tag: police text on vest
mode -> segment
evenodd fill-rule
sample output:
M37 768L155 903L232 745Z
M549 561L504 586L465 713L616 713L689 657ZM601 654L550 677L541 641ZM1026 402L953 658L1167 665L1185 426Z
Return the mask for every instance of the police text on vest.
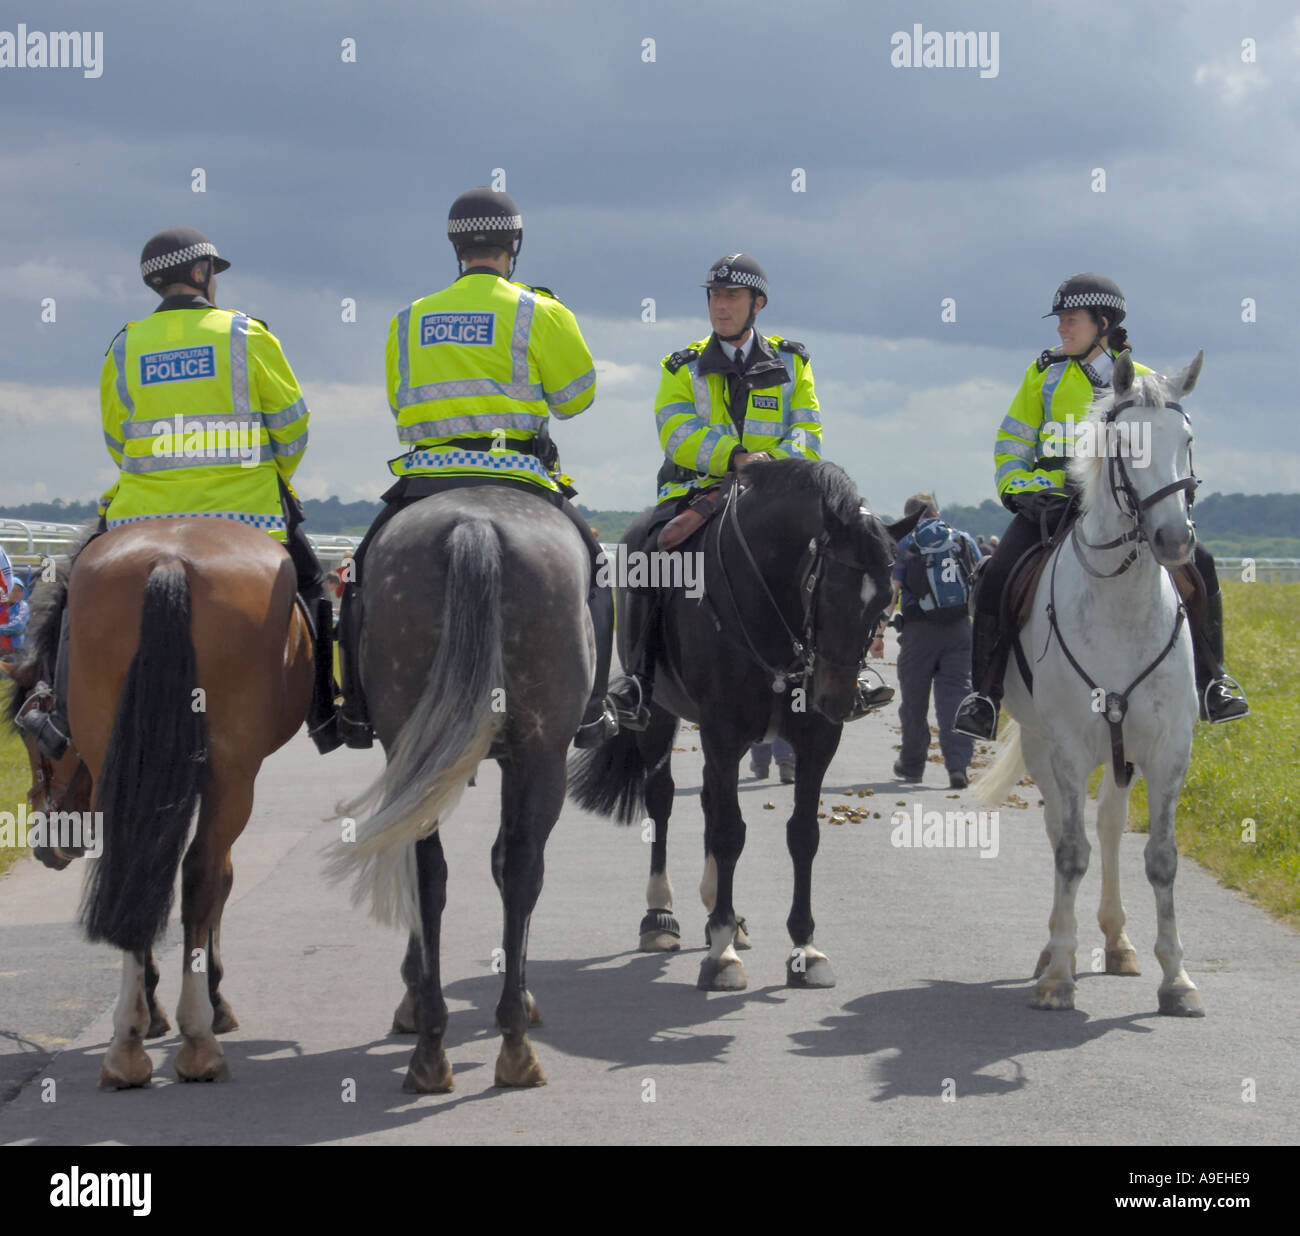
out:
M420 319L420 347L448 344L492 347L494 340L495 312L439 312L423 315Z

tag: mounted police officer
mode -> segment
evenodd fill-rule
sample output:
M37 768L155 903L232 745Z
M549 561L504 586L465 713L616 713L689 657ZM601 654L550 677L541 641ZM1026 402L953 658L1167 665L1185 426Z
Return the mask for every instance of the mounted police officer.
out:
M309 413L300 388L277 339L263 322L238 311L216 308L216 276L231 266L202 232L178 226L158 233L145 244L140 261L140 277L163 299L151 316L125 325L111 341L100 377L102 428L108 451L121 475L99 500L100 532L142 520L181 516L227 519L260 529L286 546L298 575L298 589L313 623L316 646L316 686L307 721L310 734L322 754L342 745L336 729L332 681L332 617L321 567L302 529L303 510L289 482L307 447ZM56 667L55 699L51 711L26 713L44 754L57 759L66 747L67 616L65 612Z
M406 505L439 491L483 483L510 484L562 509L580 533L593 558L593 581L588 600L597 641L596 679L575 745L594 746L617 731L614 716L604 699L614 633L612 593L595 581L599 542L567 498L575 492L561 473L547 427L550 415L566 420L588 409L595 399L595 365L572 312L548 289L511 281L522 242L522 217L514 200L504 193L478 187L460 195L450 209L446 231L457 257L459 276L449 287L415 301L396 316L389 329L386 354L387 392L399 439L409 451L388 465L399 481L383 495L386 505L356 552L353 577L346 586L340 628L344 702L340 722L349 747L371 747L373 734L357 668L362 615L360 582L366 549L384 523Z
M755 329L756 319L768 302L769 284L765 271L752 256L734 252L716 260L703 283L713 333L664 358L654 413L665 459L657 477L659 510L649 527L647 545L653 543L664 526L677 517L702 525L726 477L741 472L750 461L789 458L819 459L822 428L809 355L803 344L776 335L764 336ZM655 594L630 659L629 672L612 684L610 692L621 725L635 730L646 728L653 675L651 650L660 596ZM873 705L893 695L886 687L883 699L871 699Z
M961 702L952 728L973 738L994 739L1010 640L1002 629L1000 608L1004 586L1018 559L1072 513L1072 494L1067 490L1066 460L1055 447L1069 438L1068 423L1085 419L1092 401L1110 386L1115 356L1130 349L1122 322L1127 314L1123 292L1111 279L1091 272L1069 277L1058 287L1048 316L1057 316L1061 347L1044 351L1028 368L995 442L996 485L1003 504L1016 514L984 568L976 604L972 644L972 681L976 689ZM1212 556L1198 542L1192 563L1181 569L1184 588L1204 596L1204 603L1188 606L1202 719L1219 722L1242 718L1250 711L1237 683L1223 672L1223 618L1222 597ZM1137 374L1151 373L1149 367L1133 362Z

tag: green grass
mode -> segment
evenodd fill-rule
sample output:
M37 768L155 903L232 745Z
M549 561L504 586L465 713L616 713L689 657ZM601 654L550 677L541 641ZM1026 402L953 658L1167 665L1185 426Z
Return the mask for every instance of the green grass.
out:
M1201 722L1195 728L1191 765L1179 799L1176 830L1179 852L1201 862L1227 887L1240 890L1267 911L1291 926L1300 926L1300 794L1295 785L1295 753L1300 744L1300 648L1297 643L1300 583L1280 585L1230 583L1224 583L1226 665L1247 691L1252 713L1242 721L1212 726ZM1148 807L1144 781L1136 781L1131 795L1129 825L1136 832L1147 832ZM1255 841L1243 840L1247 820L1254 820ZM1102 776L1099 769L1089 784L1094 794Z
M26 802L26 795L31 782L30 766L21 742L15 734L6 727L0 727L0 811L16 813L18 805ZM0 874L7 870L13 863L29 854L27 849L0 848ZM7 693L8 682L0 681L0 701Z

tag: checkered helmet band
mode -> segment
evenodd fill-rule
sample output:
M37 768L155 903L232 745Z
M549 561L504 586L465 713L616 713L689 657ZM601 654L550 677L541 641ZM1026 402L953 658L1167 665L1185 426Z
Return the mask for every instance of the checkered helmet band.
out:
M706 281L701 285L707 288L722 287L742 287L751 289L769 297L769 284L761 267L753 259L742 253L735 253L721 259L710 268Z
M146 278L158 272L185 265L205 257L219 258L217 248L210 241L191 245L154 257L142 262L140 270L142 277Z
M1116 310L1126 310L1124 296L1103 292L1085 292L1058 297L1053 312L1067 311L1080 308L1095 307Z
M522 228L522 215L506 215L484 216L449 220L447 227L449 236L467 233L496 233L516 231Z

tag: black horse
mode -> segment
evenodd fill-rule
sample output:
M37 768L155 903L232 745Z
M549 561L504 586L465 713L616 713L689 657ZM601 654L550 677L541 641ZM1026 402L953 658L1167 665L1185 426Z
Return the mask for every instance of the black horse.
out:
M583 713L595 674L595 638L587 606L592 557L570 520L543 498L497 485L427 496L402 510L378 530L365 558L364 612L383 617L364 624L359 666L376 734L386 749L388 769L364 795L339 809L348 816L378 805L370 819L337 847L332 865L336 875L357 874L356 899L369 898L376 918L408 927L411 934L402 973L408 989L393 1026L419 1035L403 1089L439 1093L453 1089L452 1071L442 1045L448 1017L440 980L439 938L448 870L438 832L482 758L496 758L502 770L501 824L490 858L504 907L505 982L496 1015L504 1039L496 1068L497 1085L530 1086L546 1082L526 1033L539 1017L525 980L528 922L542 887L544 846L564 803L567 749Z
M890 599L894 544L916 523L916 517L888 526L868 510L847 473L832 463L789 458L747 466L745 488L733 488L722 511L681 551L702 554L704 597L694 600L678 589L665 594L651 638L654 683L650 725L642 734L623 730L610 742L574 758L569 793L583 807L630 824L648 814L653 825L648 911L641 925L643 951L679 948L666 865L667 827L674 791L670 765L672 742L681 718L698 723L705 765L701 799L705 816L706 869L700 892L708 909L709 954L701 964L698 986L706 990L740 990L747 985L736 949L738 925L732 902L734 870L747 834L736 794L740 760L750 745L775 730L788 740L796 752L795 803L786 831L795 874L794 898L787 924L794 948L787 962L788 986L833 987L835 979L827 958L814 947L810 873L820 840L817 811L822 782L856 698L858 670L873 630ZM620 651L625 663L652 609L644 595L619 589ZM640 548L655 517L653 510L637 519L624 542Z

